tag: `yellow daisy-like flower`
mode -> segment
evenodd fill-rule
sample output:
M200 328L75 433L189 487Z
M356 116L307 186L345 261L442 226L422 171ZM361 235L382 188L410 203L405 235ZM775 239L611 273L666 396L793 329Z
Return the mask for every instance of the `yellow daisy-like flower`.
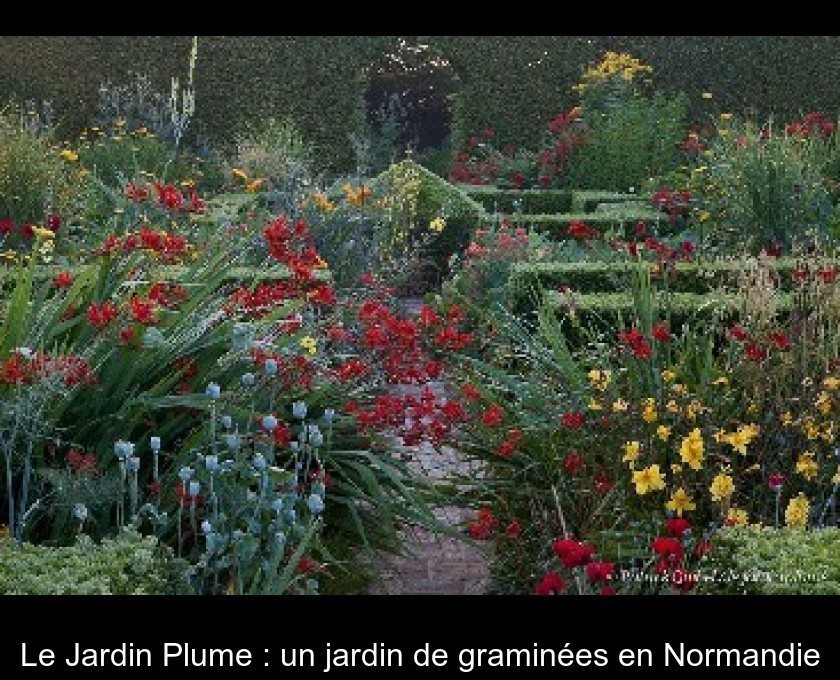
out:
M629 406L628 402L627 402L622 399L617 399L612 405L612 411L617 413L621 412L625 412L628 410Z
M823 382L823 386L826 390L835 391L840 387L840 379L830 376L825 378Z
M741 509L734 507L730 507L727 513L727 523L733 526L744 527L748 525L748 514L746 510Z
M827 392L823 391L819 393L819 394L814 404L818 411L825 415L831 412L833 404L833 399Z
M824 424L820 437L825 441L829 442L833 441L835 437L834 428L834 421L829 421Z
M803 452L799 457L796 463L795 470L809 481L815 478L819 472L819 465L815 458L814 452Z
M310 336L306 336L300 340L300 345L302 349L311 355L317 354L317 341Z
M743 455L747 455L747 446L757 437L760 432L759 426L754 424L740 426L736 432L724 435L723 441L729 444L736 451Z
M804 528L807 526L810 509L810 501L801 492L798 496L791 498L785 510L785 522L788 527L799 528Z
M699 428L695 428L688 436L683 439L680 448L680 453L682 461L694 470L701 470L704 458L704 443L702 438L702 434Z
M665 486L665 481L661 473L658 465L654 464L645 469L633 472L633 481L637 495L645 495L652 491L664 490Z
M667 441L671 434L671 428L665 425L661 425L657 427L656 433L658 438L663 441Z
M680 407L675 400L669 400L666 404L665 408L667 412L674 414L680 413Z
M719 117L721 121L728 121L732 119L734 114L730 113L726 112L727 113L720 113Z
M593 389L604 392L608 388L611 382L611 372L608 370L592 369L587 375Z
M628 462L632 466L639 457L641 449L641 445L639 441L630 441L625 443L623 447L624 451L624 455L621 462Z
M672 494L671 498L666 504L666 508L671 511L676 513L680 518L684 512L688 512L696 509L696 505L692 498L684 488L682 486Z
M681 465L679 464L674 463L670 466L673 474L676 475L681 474L683 469Z
M238 168L236 168L231 171L232 176L236 179L242 181L248 181L248 176L246 172Z
M697 416L701 414L706 410L702 403L696 400L692 400L686 407L686 415L691 421L696 420Z
M37 226L32 226L31 230L34 236L39 239L47 240L51 240L55 238L55 234L52 230L44 228Z
M713 99L713 94L710 92L705 92L701 93L701 98L705 100L709 100Z
M446 221L443 217L438 217L430 221L429 225L429 229L434 232L439 233L443 231L446 225Z
M674 383L670 388L672 392L680 396L687 394L688 390L687 385L680 383Z
M709 489L713 499L716 502L721 502L729 499L735 491L734 483L731 476L724 474L718 474L713 479Z
M68 162L75 162L79 160L79 154L69 149L64 149L58 154L62 159Z
M780 421L784 427L788 427L792 425L794 421L793 415L788 411L780 415Z
M669 383L673 381L676 377L676 373L673 370L667 369L662 372L662 378L664 382Z
M652 423L656 422L658 418L658 413L657 415L655 400L651 398L645 399L645 401L642 413L642 418L648 423Z
M821 430L816 422L812 417L808 417L802 425L803 432L808 440L814 440L820 437Z
M717 386L725 386L729 384L729 380L726 376L722 376L715 379L712 383L712 385Z
M589 410L594 411L599 411L603 410L603 405L598 399L592 398L588 405Z

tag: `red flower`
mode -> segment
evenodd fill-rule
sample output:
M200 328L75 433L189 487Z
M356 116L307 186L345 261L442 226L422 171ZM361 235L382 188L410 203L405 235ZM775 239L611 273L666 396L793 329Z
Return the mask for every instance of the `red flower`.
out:
M180 208L184 200L183 195L171 184L165 186L158 183L154 184L158 195L158 202L171 210L174 210Z
M519 537L521 533L522 529L521 523L515 519L510 522L506 528L505 532L508 537L514 539Z
M783 333L774 333L770 335L770 340L779 350L784 351L788 351L791 349L791 345L789 336Z
M601 236L600 232L580 221L572 221L569 226L567 232L570 237L580 242L587 243L591 240L599 238Z
M148 199L149 193L148 189L145 187L137 185L133 183L129 183L125 189L125 195L130 200L137 203L142 202Z
M154 304L150 301L134 296L130 302L130 311L134 320L140 323L148 325L152 325L156 323L156 319L154 313Z
M136 334L134 326L125 326L120 329L119 333L120 341L125 344L130 344L134 342Z
M681 538L686 531L691 529L691 524L684 518L679 517L667 519L665 523L669 533L677 538Z
M481 420L484 425L488 427L497 427L502 421L503 415L504 413L502 408L497 404L493 404L484 411L481 417Z
M428 327L439 324L441 320L440 316L430 307L424 304L421 308L418 321L421 327Z
M654 325L652 330L652 334L655 339L660 342L665 343L669 342L672 338L672 337L667 327L660 323Z
M613 489L615 483L607 473L599 472L593 477L593 488L600 493L606 493Z
M7 235L13 231L16 227L14 221L9 218L0 219L0 235Z
M117 311L111 303L107 301L98 306L94 302L90 305L87 311L87 317L90 323L100 330L108 325L117 315Z
M782 248L781 244L774 243L767 246L764 251L768 256L775 257L780 257L782 254Z
M477 519L469 525L468 530L471 537L475 540L488 540L500 523L489 507L482 507L479 510Z
M561 421L562 426L572 429L580 429L585 423L586 415L582 412L568 412L563 414Z
M837 273L836 269L832 268L822 269L818 272L824 283L828 284L836 282L837 277Z
M741 342L743 342L748 338L746 331L739 325L733 325L728 331L729 336L734 340Z
M73 276L68 272L64 271L59 273L53 280L53 284L57 287L64 290L72 286L73 282Z
M557 573L553 571L546 574L541 581L535 588L535 594L540 596L555 595L559 595L565 590L566 584L562 577Z
M474 386L468 383L461 386L461 391L467 399L473 401L479 399L480 395Z
M583 460L580 454L575 451L571 451L564 458L562 465L565 472L571 476L575 476L579 471L583 465Z
M612 579L614 570L614 564L607 562L594 562L586 565L586 571L589 582L593 584L598 583L607 583Z
M621 331L618 339L628 345L635 357L644 360L650 359L652 353L652 349L649 342L646 337L639 332L635 327L628 331Z
M595 548L591 546L577 541L573 539L557 539L552 544L552 549L557 556L566 567L571 568L588 564L595 552Z
M782 475L777 473L769 476L768 481L768 485L771 490L775 492L780 491L783 486L785 482L785 477Z
M496 452L500 457L507 458L513 455L513 454L520 443L523 435L522 430L518 428L514 428L510 432L504 442L498 447Z
M759 363L763 362L767 357L767 353L765 349L754 343L750 343L746 345L745 350L746 355L749 360Z
M47 216L46 221L46 227L50 230L54 232L58 231L61 225L61 218L58 214L52 213Z
M638 221L635 227L635 235L640 238L645 237L647 233L646 229L646 225L642 221Z
M681 541L675 538L662 537L658 537L652 541L652 550L660 557L655 567L655 572L660 573L671 570L680 563L684 555L683 548Z
M34 228L33 230L34 225L28 223L23 226L22 231L22 235L26 238L30 238L34 237Z
M808 278L808 273L806 269L802 267L797 267L792 273L792 278L795 282L799 283L803 283L807 282Z

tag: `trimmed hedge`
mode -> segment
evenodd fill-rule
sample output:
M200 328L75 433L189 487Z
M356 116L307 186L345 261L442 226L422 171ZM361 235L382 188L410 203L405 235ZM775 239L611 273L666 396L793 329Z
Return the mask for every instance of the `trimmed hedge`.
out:
M547 262L543 263L518 263L512 269L510 283L515 289L525 289L540 284L547 288L567 287L576 293L604 293L625 291L631 288L636 262L577 262L565 263ZM744 267L743 261L681 262L676 264L676 275L668 279L668 289L674 292L704 294L709 293L728 283L733 283ZM770 262L778 284L784 291L793 288L793 272L800 264L793 258L779 258Z
M840 595L840 529L834 527L809 531L790 528L723 528L714 539L715 549L706 557L698 575L698 591L709 594L789 595Z
M530 227L556 240L565 240L569 238L568 227L574 222L582 222L604 234L608 232L617 234L621 238L631 238L638 222L643 222L649 227L665 222L666 218L663 214L652 210L632 210L625 209L584 213L551 214L531 215L523 215L511 220L518 225Z
M521 190L501 189L490 186L458 185L472 198L483 206L488 213L492 213L532 215L566 213L570 212L573 204L573 195L571 191L565 190L551 190L529 189ZM519 204L519 210L515 209L517 200Z
M65 595L129 595L142 594L171 595L191 593L187 573L187 563L174 557L171 550L160 545L154 537L141 535L132 529L127 529L115 539L106 539L97 545L88 535L81 535L72 547L54 547L17 544L8 540L0 540L0 594Z
M640 208L649 204L649 197L640 195L620 192L591 190L577 190L572 192L572 200L569 212L576 213L589 213L594 212L602 206L608 206L611 204L618 204L622 206L638 204L639 209Z

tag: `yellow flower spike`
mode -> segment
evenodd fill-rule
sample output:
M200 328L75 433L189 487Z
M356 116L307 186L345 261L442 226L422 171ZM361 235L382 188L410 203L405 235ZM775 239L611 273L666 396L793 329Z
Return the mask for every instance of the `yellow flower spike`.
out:
M645 469L633 472L633 481L637 495L645 495L652 491L665 490L665 481L661 473L658 465L654 464Z
M79 154L69 149L64 149L58 154L62 159L68 162L75 162L79 160Z
M718 474L713 479L709 488L712 498L715 502L721 502L726 501L734 494L735 488L732 477L726 474Z
M833 405L833 401L830 395L827 392L823 391L819 393L814 405L821 413L825 415L829 413L832 409Z
M236 179L242 181L247 181L248 177L247 173L240 169L236 168L231 171L232 176Z
M810 502L804 494L800 493L797 497L791 498L785 510L785 522L788 527L797 528L806 528L810 511Z
M678 517L682 517L683 512L688 512L696 509L696 505L688 492L683 487L679 487L672 495L670 500L665 504L667 509L676 513Z

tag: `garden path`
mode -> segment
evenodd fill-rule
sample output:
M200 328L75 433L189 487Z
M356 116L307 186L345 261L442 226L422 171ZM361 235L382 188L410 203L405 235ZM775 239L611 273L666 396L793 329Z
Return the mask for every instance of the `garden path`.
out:
M397 556L384 554L376 557L375 569L378 579L368 590L368 594L402 595L477 595L485 592L488 582L487 560L483 551L457 538L436 534L417 526L409 526L403 530L405 541L405 554ZM400 453L412 468L437 483L444 483L452 476L479 472L456 450L445 446L440 452L427 444L405 449ZM436 517L445 525L461 529L474 514L473 510L455 506L435 508ZM411 298L404 301L408 313L416 317L422 304L420 298ZM431 386L437 392L442 392L443 384L435 384Z

